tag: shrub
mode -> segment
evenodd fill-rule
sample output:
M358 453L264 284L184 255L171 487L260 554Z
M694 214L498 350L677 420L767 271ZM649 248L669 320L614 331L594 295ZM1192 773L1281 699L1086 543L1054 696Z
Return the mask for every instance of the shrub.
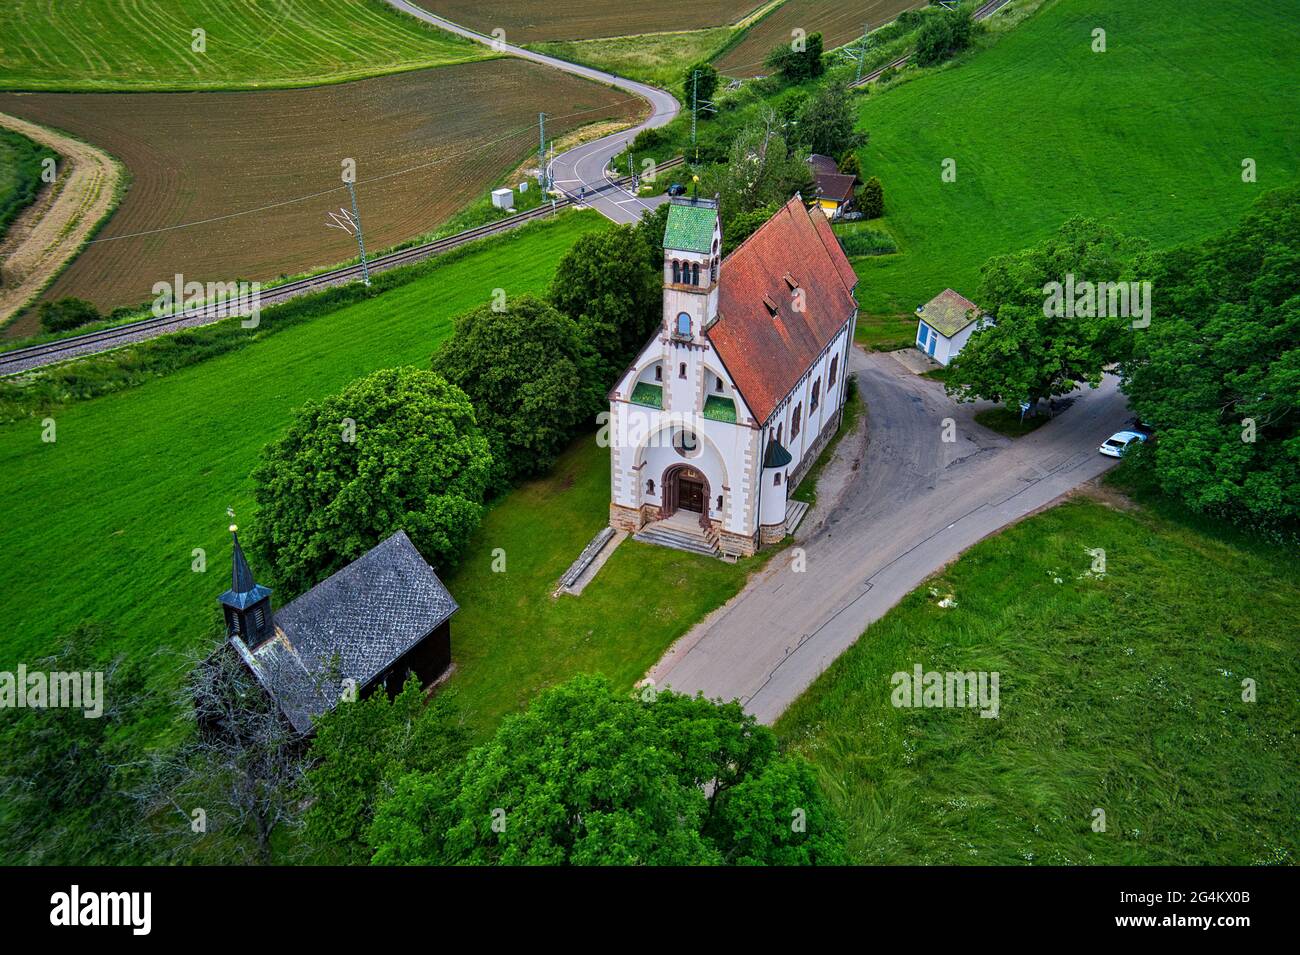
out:
M100 320L100 313L93 303L79 298L68 297L53 301L42 302L38 310L39 321L43 329L48 332L58 332L70 330Z
M970 46L973 27L970 17L964 11L957 10L929 18L919 30L917 40L917 63L923 67L932 66L945 60Z
M875 219L884 216L883 188L878 177L872 176L865 183L862 188L859 199L859 207L866 219Z
M840 240L846 254L852 256L859 256L889 254L897 251L896 243L890 235L879 230L867 228L862 228L840 235Z

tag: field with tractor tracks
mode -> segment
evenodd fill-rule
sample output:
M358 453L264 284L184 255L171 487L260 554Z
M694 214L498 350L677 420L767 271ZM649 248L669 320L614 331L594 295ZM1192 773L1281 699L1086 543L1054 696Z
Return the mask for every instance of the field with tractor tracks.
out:
M49 297L79 296L105 308L149 302L153 285L181 272L188 281L270 280L355 257L357 244L350 233L334 226L350 202L339 173L344 159L356 159L357 196L368 250L376 250L406 241L436 228L519 165L536 146L538 110L548 110L548 137L590 124L634 121L644 108L640 99L523 60L503 59L400 74L311 89L239 93L104 94L0 94L0 111L68 132L104 149L127 165L130 188L106 226L45 294Z

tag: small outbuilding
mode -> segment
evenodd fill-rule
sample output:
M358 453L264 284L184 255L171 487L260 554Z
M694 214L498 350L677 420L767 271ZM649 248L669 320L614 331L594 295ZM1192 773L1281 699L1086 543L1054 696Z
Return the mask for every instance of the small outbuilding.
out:
M833 220L840 217L851 209L856 188L860 182L855 175L840 173L837 165L832 158L818 154L813 154L807 159L812 171L816 192L816 204L827 217Z
M916 342L916 347L945 367L958 354L975 331L992 322L973 302L951 289L946 289L929 302L917 308L919 318Z
M506 210L514 207L514 193L512 189L503 187L492 191L491 195L492 199L492 203L494 207Z
M304 735L313 731L313 719L330 710L345 697L362 698L381 688L394 695L412 672L427 687L450 668L450 619L459 606L402 530L398 532L273 614L270 589L256 583L233 528L234 546L231 589L221 595L229 648L236 652L293 727Z

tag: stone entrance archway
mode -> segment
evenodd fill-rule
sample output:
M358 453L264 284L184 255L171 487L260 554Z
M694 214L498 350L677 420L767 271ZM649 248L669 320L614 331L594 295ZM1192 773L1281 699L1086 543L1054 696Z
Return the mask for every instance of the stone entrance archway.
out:
M711 493L709 481L702 471L690 465L679 464L671 466L664 471L661 485L662 489L661 519L669 517L680 510L698 513L700 526L706 531L711 528L708 512Z

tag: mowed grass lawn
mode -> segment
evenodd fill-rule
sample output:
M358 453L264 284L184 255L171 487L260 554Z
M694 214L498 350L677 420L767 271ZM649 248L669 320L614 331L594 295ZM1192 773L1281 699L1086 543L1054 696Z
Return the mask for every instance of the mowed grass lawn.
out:
M900 254L854 261L862 281L857 292L868 321L879 315L908 314L946 287L976 296L980 267L988 257L1028 246L1077 213L1093 216L1163 247L1212 233L1238 217L1263 191L1287 184L1299 173L1295 145L1300 93L1295 71L1300 45L1292 7L1244 0L1156 0L1119 4L1103 0L1052 0L993 45L958 64L864 98L858 126L870 133L870 144L860 152L865 175L879 175L885 191L886 227L900 243ZM1255 159L1258 182L1242 182L1242 161ZM1106 30L1106 53L1092 53L1092 32ZM941 181L943 160L956 161L956 181Z
M740 590L748 574L759 568L771 552L730 565L717 559L625 540L580 595L551 596L562 574L609 518L609 456L592 435L576 441L547 477L517 489L487 514L462 567L446 583L462 607L452 623L453 656L459 670L450 683L476 736L491 730L501 715L525 707L541 689L579 673L603 673L619 686L630 689L677 637ZM491 570L499 549L505 560L505 572Z
M264 445L281 434L300 405L335 392L354 379L379 368L407 364L426 367L436 344L449 334L455 316L490 299L495 287L513 296L544 291L561 256L580 235L605 225L595 213L583 212L505 238L383 294L267 336L263 340L118 394L73 404L54 413L57 441L43 444L41 417L0 427L0 470L5 476L6 518L0 530L0 582L7 623L0 645L0 671L53 648L56 638L84 619L95 619L120 635L121 649L147 655L160 648L190 650L211 639L218 624L215 597L229 585L229 506L243 524L253 520L250 474ZM195 547L206 551L206 573L190 570ZM274 308L263 316L263 325L274 326Z
M377 0L293 0L256 4L243 0L101 0L53 3L42 0L11 0L0 18L0 90L179 90L287 87L340 82L369 76L491 57L489 49L423 24ZM204 30L202 51L195 49L194 30Z
M1300 574L1282 552L1141 510L1123 511L1080 499L1046 512L978 545L930 585L920 588L873 626L782 717L777 730L788 745L809 757L850 825L850 854L861 864L1294 864L1300 857L1300 791L1295 782L1300 749L1300 658L1295 620L1300 613ZM929 671L997 671L1000 675L1000 714L990 720L969 709L903 709L891 705L891 675L918 665ZM1105 576L1090 576L1096 547L1105 550ZM1257 702L1242 702L1244 679L1255 680ZM1105 832L1093 831L1095 808L1105 812ZM937 605L949 593L958 603L948 610Z
M0 428L0 469L6 477L7 517L0 535L0 582L8 625L0 642L0 672L35 661L81 620L97 620L116 636L111 650L151 659L158 689L177 679L181 655L210 646L221 636L216 597L230 585L229 506L246 526L254 519L249 475L263 445L283 432L296 408L378 368L402 364L426 367L435 345L450 333L453 317L490 299L495 287L513 296L544 291L562 254L583 233L606 226L597 213L581 212L503 239L381 295L272 334L261 341L117 395L74 404L54 414L57 441L42 444L39 418ZM679 634L738 590L757 560L732 564L626 541L581 597L550 598L559 577L608 518L609 453L590 436L574 443L550 476L509 494L489 512L463 564L446 581L462 608L453 621L454 686L474 730L487 733L502 714L525 705L540 688L580 672L601 672L629 688ZM194 548L205 550L206 572L192 570ZM498 547L506 553L505 573L492 570Z

